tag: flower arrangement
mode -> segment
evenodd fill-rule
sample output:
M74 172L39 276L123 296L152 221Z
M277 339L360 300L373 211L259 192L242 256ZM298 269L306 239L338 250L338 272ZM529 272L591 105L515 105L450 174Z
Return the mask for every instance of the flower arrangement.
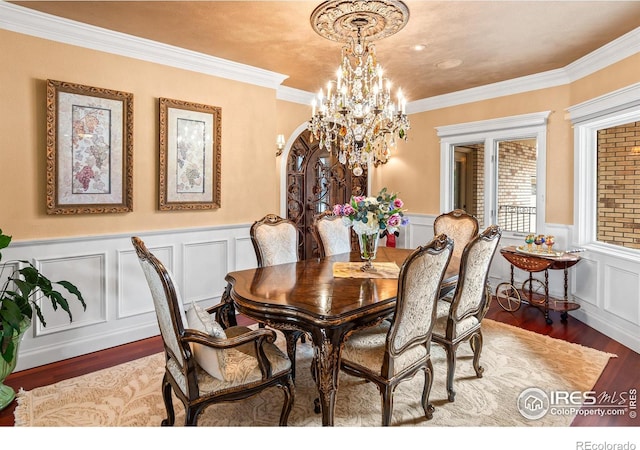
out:
M374 197L356 196L352 196L349 203L343 204L338 204L333 207L333 211L334 215L341 216L353 226L354 231L358 234L371 234L380 233L381 237L390 234L399 235L398 227L407 225L409 219L404 217L404 202L394 193L388 192L386 186Z

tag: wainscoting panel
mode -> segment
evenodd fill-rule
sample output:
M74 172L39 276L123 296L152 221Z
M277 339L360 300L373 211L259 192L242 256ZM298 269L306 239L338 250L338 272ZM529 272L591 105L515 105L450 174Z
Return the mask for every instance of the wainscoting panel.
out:
M219 298L225 287L224 280L225 275L229 272L227 263L228 259L228 240L223 240L184 244L183 249L183 265L184 269L183 278L184 282L183 301L187 304L194 302L208 301Z
M576 274L572 279L571 290L576 297L580 298L580 303L583 304L587 303L595 307L598 307L598 293L600 289L598 276L599 268L598 262L590 259L586 253L581 253L582 260L572 269Z
M256 267L257 265L257 259L255 254L255 250L251 241L251 238L249 236L245 237L235 238L236 254L236 265L235 263L236 270L243 270Z
M35 325L35 336L44 336L64 330L97 324L106 321L106 301L107 297L106 284L106 253L48 258L35 258L34 265L53 282L65 279L76 285L80 291L87 306L87 311L83 310L81 303L72 294L69 300L69 308L72 314L73 322L69 320L67 314L58 308L57 312L52 309L51 302L47 299L38 300L46 321L46 327L38 320ZM54 284L54 288L62 293L66 292L65 288ZM73 273L73 281L67 277L68 273Z
M118 251L118 265L119 275L116 281L119 287L115 314L116 314L115 320L119 320L142 314L154 314L154 306L147 283L139 263L135 249ZM173 246L154 247L149 249L163 264L169 271L173 272L174 263L173 265L175 251Z
M131 235L139 236L147 246L173 274L187 309L193 301L205 307L218 303L226 285L224 278L227 272L256 266L256 260L249 236L249 223L200 229L169 230L131 234L31 241L14 241L9 248L3 250L3 261L29 260L53 280L67 280L77 285L87 302L87 310L83 312L80 303L71 301L73 320L70 324L65 312L51 310L50 306L43 304L48 327L44 327L36 320L22 341L16 370L23 370L157 335L159 331L150 293L131 242Z
M605 266L604 291L604 310L632 323L638 323L639 315L639 298L638 294L640 285L639 281L640 277L637 271L631 271L626 268L618 267L611 265Z

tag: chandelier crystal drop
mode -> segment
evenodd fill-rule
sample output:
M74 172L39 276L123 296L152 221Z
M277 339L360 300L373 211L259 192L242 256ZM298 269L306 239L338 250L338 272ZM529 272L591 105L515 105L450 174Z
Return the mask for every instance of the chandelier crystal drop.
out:
M312 25L317 33L329 39L347 42L342 51L341 63L336 73L336 79L328 82L325 89L320 89L317 98L312 101L312 117L308 124L308 128L314 138L318 139L320 148L325 148L330 152L337 151L339 161L350 168L357 177L363 174L363 168L372 162L376 166L387 162L398 138L405 139L410 125L406 115L406 101L400 89L393 96L391 83L385 76L382 68L377 59L374 45L367 41L367 37L380 39L396 32L408 22L408 10L402 2L386 0L371 1L363 0L351 1L335 0L322 3L311 15Z

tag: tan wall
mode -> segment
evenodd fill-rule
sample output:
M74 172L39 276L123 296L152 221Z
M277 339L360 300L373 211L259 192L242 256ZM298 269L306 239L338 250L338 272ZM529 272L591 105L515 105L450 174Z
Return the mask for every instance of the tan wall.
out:
M286 143L292 138L294 139L301 133L299 129L311 118L311 106L279 100L277 102L277 121L276 119L277 134L284 134ZM278 181L282 175L281 170L285 155L284 153L279 157L275 158L275 170ZM280 208L274 213L281 214ZM274 155L276 150L274 143ZM280 195L280 189L278 189L278 195ZM281 186L278 183L278 188Z
M0 51L3 61L0 73L0 205L0 227L17 240L136 232L146 230L214 226L218 224L250 223L259 215L278 208L277 173L264 169L273 167L277 129L275 90L214 77L0 30ZM45 206L46 188L45 96L47 78L134 93L134 211L130 213L59 216L47 216ZM158 212L158 97L165 97L222 107L222 197L220 210Z
M279 211L279 176L280 158L275 158L275 137L281 132L287 139L308 117L310 107L276 100L274 90L67 45L0 30L0 52L3 56L3 69L0 73L0 206L0 227L17 240L56 237L109 234L159 229L201 227L219 224L249 223L268 212ZM59 216L47 216L45 208L45 79L54 79L134 93L134 212L124 214ZM376 192L383 186L400 193L410 213L439 214L440 184L440 147L435 127L550 110L547 149L546 221L550 223L573 224L573 138L571 124L566 115L566 107L640 81L640 53L572 84L410 115L411 128L407 142L400 141L389 163L372 171L372 191ZM222 107L222 207L217 211L159 212L157 208L158 97L166 97Z
M638 53L595 73L578 80L571 84L571 105L575 105L605 94L625 87L640 82L640 53Z

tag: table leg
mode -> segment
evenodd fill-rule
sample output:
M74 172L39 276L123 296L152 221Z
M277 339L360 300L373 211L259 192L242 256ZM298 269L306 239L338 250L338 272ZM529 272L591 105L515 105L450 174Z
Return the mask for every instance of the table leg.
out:
M544 272L545 277L545 281L544 285L545 295L544 311L545 319L546 323L550 325L553 322L549 315L549 278L548 271L546 268Z
M235 307L230 295L231 285L232 284L228 283L225 289L221 298L221 302L225 305L219 309L217 315L216 320L224 326L224 328L229 328L237 325Z
M340 365L340 354L341 348L340 343L345 333L337 330L320 330L312 335L314 348L314 360L315 364L313 368L319 396L319 400L322 416L322 426L334 426L334 417L335 403L338 386L338 381Z

